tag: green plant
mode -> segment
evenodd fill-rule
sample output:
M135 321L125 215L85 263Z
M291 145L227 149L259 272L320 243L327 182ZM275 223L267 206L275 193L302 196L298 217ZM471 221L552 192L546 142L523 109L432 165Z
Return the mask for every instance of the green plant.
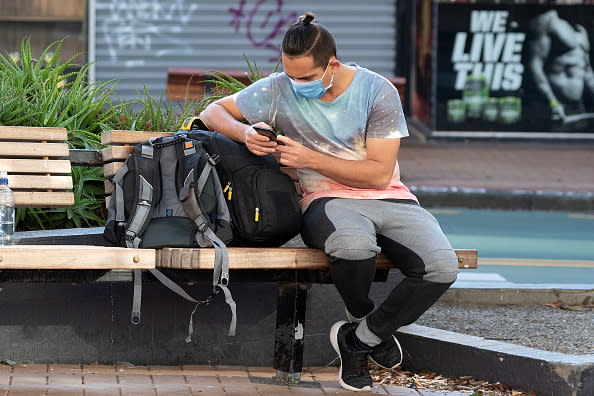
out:
M75 200L74 205L68 207L51 209L27 208L17 208L17 222L21 230L32 230L54 228L90 227L103 224L105 215L103 212L104 179L102 175L102 168L91 168L76 166L72 167L73 189Z
M33 57L29 39L24 39L21 45L21 59L0 55L0 125L40 126L45 127L62 127L68 130L68 143L71 148L100 148L100 133L109 127L109 122L114 111L110 99L113 89L113 82L87 84L88 65L79 66L73 63L78 55L62 62L60 57L63 41L58 41L51 44L44 50L38 60ZM64 209L44 210L30 208L17 210L17 224L19 229L42 229L60 227L64 228L102 224L103 220L96 212L102 203L102 199L94 190L91 181L103 180L100 176L100 169L83 168L79 169L73 168L73 175L75 203L72 207Z
M112 82L87 84L88 65L81 66L74 63L77 55L61 63L60 57L63 40L52 43L43 52L40 57L43 61L36 60L31 53L30 39L24 39L21 45L21 58L18 64L11 58L0 54L0 73L3 77L0 86L0 98L2 99L0 107L0 125L8 125L62 127L68 130L70 143L77 148L97 147L98 140L95 136L105 129L113 111L109 98L113 92Z
M205 107L209 104L228 95L234 94L240 91L246 87L246 85L228 74L214 70L209 72L212 77L204 82L213 84L215 88L212 95L202 99L201 104L200 102L201 107ZM248 78L252 84L265 76L264 75L254 60L252 64L245 54L243 54L244 60L246 61L249 71ZM276 72L280 64L281 58L279 58L274 67L272 72Z
M161 96L155 97L151 96L146 86L142 93L137 90L137 96L133 101L125 102L120 97L120 104L113 107L114 112L112 116L112 127L116 129L146 131L161 131L168 132L177 131L185 118L199 114L202 109L199 101L187 99L182 102L169 102Z
M240 91L245 85L227 74L215 71L211 72L212 78L204 83L214 83L215 94L199 101L187 99L176 103L167 101L162 96L152 97L146 86L133 100L125 101L120 98L118 104L111 103L117 81L87 83L90 64L78 65L74 63L79 54L63 62L60 57L63 41L52 42L36 60L31 53L30 39L23 39L20 57L0 55L0 125L62 127L68 130L68 143L71 148L101 149L100 135L104 130L117 129L145 131L177 131L185 117L197 115L210 103L224 96ZM74 186L75 204L67 208L45 210L30 208L17 210L17 222L19 229L65 228L100 225L104 223L105 214L103 210L103 179L100 168L73 167L72 174ZM244 54L249 71L248 79L253 82L262 78L263 74L254 61L252 64ZM280 63L280 58L272 71L276 71Z

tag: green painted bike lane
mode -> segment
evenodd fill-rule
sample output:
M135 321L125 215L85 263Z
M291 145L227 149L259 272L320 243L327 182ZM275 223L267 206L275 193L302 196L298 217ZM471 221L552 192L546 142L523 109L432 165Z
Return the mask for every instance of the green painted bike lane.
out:
M475 270L465 270L460 273L466 285L473 280L478 285L491 283L493 288L499 283L502 287L505 282L524 285L531 284L547 285L551 288L555 285L571 285L578 288L585 287L594 289L594 213L486 210L468 209L430 209L439 222L447 237L455 248L477 248L479 253L479 268Z

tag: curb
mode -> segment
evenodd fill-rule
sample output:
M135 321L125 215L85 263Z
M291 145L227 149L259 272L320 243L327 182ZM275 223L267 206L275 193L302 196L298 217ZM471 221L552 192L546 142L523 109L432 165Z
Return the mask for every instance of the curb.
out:
M398 338L405 352L403 367L408 370L420 370L427 369L451 376L470 376L490 381L497 381L541 395L559 395L586 396L594 394L594 354L584 355L573 355L555 352L551 352L479 337L460 334L413 324L398 329Z
M572 290L574 289L518 289L450 288L440 297L439 302L450 304L464 304L469 303L487 305L533 305L552 304L560 300L567 305L581 305L587 297L594 298L594 289Z
M480 188L440 187L410 185L409 189L419 200L424 207L460 207L478 209L538 210L570 211L581 212L594 210L594 192L566 192L531 190L499 190Z

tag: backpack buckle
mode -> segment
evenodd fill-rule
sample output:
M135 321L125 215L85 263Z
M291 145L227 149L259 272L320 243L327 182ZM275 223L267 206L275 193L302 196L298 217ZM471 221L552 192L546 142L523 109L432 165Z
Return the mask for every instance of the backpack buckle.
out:
M220 157L219 154L215 154L211 156L209 154L208 158L208 162L212 165L214 166L220 161Z
M136 238L137 234L137 233L131 230L126 230L125 235L125 239L128 240L134 240Z
M208 223L205 221L204 221L199 225L198 226L198 231L201 233L205 233L208 229Z

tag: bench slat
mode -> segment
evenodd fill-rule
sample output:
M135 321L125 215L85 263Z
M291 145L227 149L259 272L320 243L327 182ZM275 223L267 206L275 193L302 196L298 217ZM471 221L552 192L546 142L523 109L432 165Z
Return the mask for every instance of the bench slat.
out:
M14 246L0 246L0 270L7 269L151 269L155 268L155 249L133 249L113 247L78 245L16 245Z
M0 142L0 156L11 157L69 157L69 146L65 143L42 143L20 142Z
M0 126L0 140L20 140L43 141L66 141L68 138L66 128L40 127L7 126Z
M230 269L296 269L307 270L328 269L328 263L326 254L319 250L306 248L228 248ZM156 266L163 268L190 269L212 269L215 255L214 249L167 248L157 250ZM456 249L460 268L477 268L478 255L475 249ZM392 268L392 264L382 255L378 255L377 268Z
M103 171L104 177L108 178L114 176L121 167L123 166L124 162L111 162L103 165Z
M108 179L105 179L104 182L104 188L105 194L112 194L112 193L114 189L113 183Z
M71 164L69 160L54 160L32 159L10 159L2 158L0 161L0 169L7 171L9 173L40 173L45 174L49 173L70 174L71 170Z
M150 131L146 132L123 130L112 130L101 133L101 142L103 145L122 144L134 144L143 142L148 139L152 137L158 137L169 136L173 135L173 132L154 132Z
M49 192L43 191L14 191L15 199L15 207L42 208L46 208L67 207L75 204L74 195L72 192L62 191Z
M61 190L72 189L73 187L72 176L54 176L32 175L8 175L8 186L12 189L16 189L51 190L56 189Z
M74 204L74 192L64 190L72 190L71 163L69 159L70 151L67 142L68 134L65 128L24 127L19 126L0 126L0 168L8 173L8 186L14 190L16 206L28 208L47 208L66 207Z
M102 158L104 162L110 162L116 160L126 160L129 154L134 150L134 146L111 146L102 150L101 152Z

